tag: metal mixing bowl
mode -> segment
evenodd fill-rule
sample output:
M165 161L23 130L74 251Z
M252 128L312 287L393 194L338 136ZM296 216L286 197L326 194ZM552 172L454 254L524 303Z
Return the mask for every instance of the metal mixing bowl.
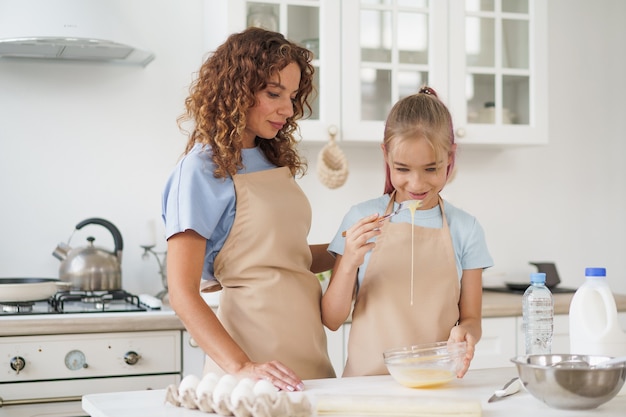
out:
M387 350L383 354L385 364L391 375L396 381L408 387L415 388L425 388L444 384L455 378L457 373L462 367L467 348L465 342L452 343L444 342L438 342L429 344L415 345Z
M528 355L516 357L510 360L516 365L519 376L525 387L533 396L551 407L561 409L593 409L607 402L616 396L624 384L626 377L626 364L621 364L605 368L594 368L592 366L611 358L607 356L575 355L569 354L550 354L546 355Z

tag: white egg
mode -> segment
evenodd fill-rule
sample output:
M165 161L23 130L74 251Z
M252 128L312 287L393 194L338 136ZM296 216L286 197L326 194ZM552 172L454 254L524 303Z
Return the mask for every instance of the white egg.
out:
M242 399L247 398L250 402L254 402L254 391L253 393L254 381L249 378L244 378L237 383L231 394L231 404L236 407Z
M220 401L224 397L230 397L231 392L235 387L237 383L237 379L233 376L229 374L226 374L221 377L215 387L213 391L213 402L216 403Z
M264 394L269 395L272 399L276 398L278 390L273 384L266 380L262 379L256 382L253 389L255 396L258 396Z
M179 394L179 395L183 395L183 393L187 391L191 391L195 392L198 384L200 381L198 377L192 374L182 378L184 379L180 382L178 390Z
M196 391L196 398L201 399L202 395L206 395L212 398L212 394L219 380L219 376L214 373L208 373L201 379L197 386Z

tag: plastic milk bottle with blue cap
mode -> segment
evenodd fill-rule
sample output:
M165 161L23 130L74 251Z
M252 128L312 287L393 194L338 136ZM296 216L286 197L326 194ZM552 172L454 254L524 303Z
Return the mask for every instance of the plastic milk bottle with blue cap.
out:
M626 335L619 325L616 303L606 278L606 268L585 268L585 282L575 293L570 304L569 319L570 353L575 354L612 356L619 356L626 355Z

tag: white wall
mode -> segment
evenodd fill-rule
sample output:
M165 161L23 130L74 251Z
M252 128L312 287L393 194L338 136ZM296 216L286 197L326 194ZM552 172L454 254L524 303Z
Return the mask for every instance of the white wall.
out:
M166 249L160 231L160 194L164 182L184 146L185 138L178 130L174 119L181 113L188 85L203 59L202 1L135 0L123 3L157 58L145 68L82 63L0 60L0 276L56 276L59 262L50 255L59 241L67 241L77 222L93 216L106 218L118 226L124 238L123 278L125 290L156 293L161 288L155 260L140 259L148 222L159 224L158 250ZM626 294L626 222L624 214L626 195L625 139L626 51L622 46L626 40L626 2L615 0L580 2L553 0L549 2L549 52L550 142L547 146L498 150L460 146L457 178L443 190L446 198L477 216L483 225L496 266L486 279L524 280L531 269L527 261L555 261L566 286L580 285L585 266L606 266L613 289ZM314 213L311 243L328 241L334 234L344 213L352 204L381 194L384 177L379 147L341 144L350 162L350 177L344 187L331 191L320 184L315 173L316 159L322 145L305 143L301 146L309 161L309 174L300 182L311 201ZM98 247L112 248L112 240L102 228L90 225L72 237L71 245L82 246L87 235L96 235Z

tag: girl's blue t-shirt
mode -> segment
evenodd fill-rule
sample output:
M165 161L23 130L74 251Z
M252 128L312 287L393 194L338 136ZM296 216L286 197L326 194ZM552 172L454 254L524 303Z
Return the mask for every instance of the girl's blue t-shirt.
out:
M460 280L463 270L487 268L493 266L493 261L488 250L483 229L475 217L444 200L444 208L449 227L453 245L458 275ZM375 213L384 214L390 198L390 194L385 194L380 197L360 203L352 207L344 217L339 229L330 244L328 249L331 253L343 255L345 248L345 239L341 233L349 228L362 218ZM427 210L416 210L414 216L414 225L431 228L441 228L443 219L440 208L437 206ZM410 210L403 210L388 221L395 223L403 222L412 223ZM371 255L371 250L365 256L364 263L359 267L357 275L358 285L361 286ZM393 210L397 209L398 203L394 202ZM375 241L376 237L370 240Z
M166 240L178 233L188 230L193 230L207 239L202 279L207 280L215 280L213 262L223 246L234 222L236 206L236 198L234 184L232 178L214 178L215 165L211 159L211 149L201 144L195 144L193 148L179 161L166 183L162 197L162 215L165 225ZM268 161L259 147L242 149L243 168L237 172L242 174L277 168Z

